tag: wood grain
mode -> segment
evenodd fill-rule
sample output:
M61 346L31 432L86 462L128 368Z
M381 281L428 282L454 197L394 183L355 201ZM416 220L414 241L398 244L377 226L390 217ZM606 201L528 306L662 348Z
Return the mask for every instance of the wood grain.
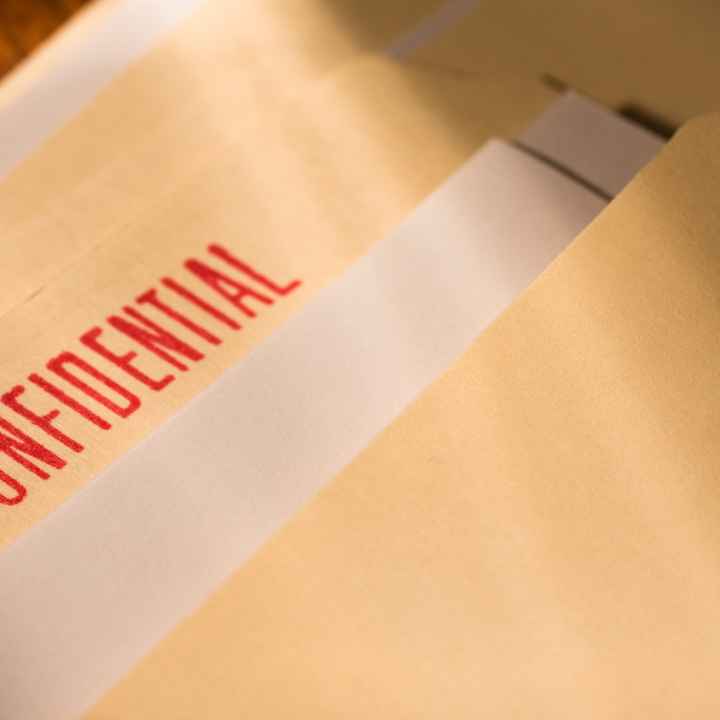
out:
M76 12L92 0L0 0L0 79L34 50Z

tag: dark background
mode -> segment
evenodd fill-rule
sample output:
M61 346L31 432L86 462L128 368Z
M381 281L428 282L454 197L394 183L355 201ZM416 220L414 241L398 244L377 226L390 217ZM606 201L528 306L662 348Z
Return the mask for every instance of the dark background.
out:
M89 4L92 0L0 0L0 79L5 75L50 35L73 14Z

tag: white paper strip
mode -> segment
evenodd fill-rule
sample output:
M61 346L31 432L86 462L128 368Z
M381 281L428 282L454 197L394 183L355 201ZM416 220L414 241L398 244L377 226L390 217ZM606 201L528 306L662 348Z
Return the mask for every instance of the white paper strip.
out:
M659 151L663 143L661 138L643 127L608 111L600 104L570 90L549 107L518 139L520 145L531 149L539 156L549 159L558 166L583 179L609 197L617 195L640 169Z

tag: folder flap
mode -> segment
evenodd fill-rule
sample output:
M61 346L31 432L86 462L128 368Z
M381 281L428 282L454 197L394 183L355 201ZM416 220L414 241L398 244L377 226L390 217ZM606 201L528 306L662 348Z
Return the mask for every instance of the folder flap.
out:
M712 715L720 704L712 682L719 661L717 572L720 457L716 436L720 399L714 388L720 330L717 296L720 159L720 117L711 116L692 122L450 370L426 392L202 609L180 626L98 705L90 717L123 717L150 708L157 717L189 717L198 712L304 717L505 717L570 716L597 717ZM166 678L183 676L189 666L203 669L171 693L157 693Z

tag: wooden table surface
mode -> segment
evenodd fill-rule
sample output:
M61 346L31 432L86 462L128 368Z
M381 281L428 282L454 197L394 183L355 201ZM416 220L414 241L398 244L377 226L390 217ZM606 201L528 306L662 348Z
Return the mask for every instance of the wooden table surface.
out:
M92 0L0 0L0 79L41 43L72 15Z

